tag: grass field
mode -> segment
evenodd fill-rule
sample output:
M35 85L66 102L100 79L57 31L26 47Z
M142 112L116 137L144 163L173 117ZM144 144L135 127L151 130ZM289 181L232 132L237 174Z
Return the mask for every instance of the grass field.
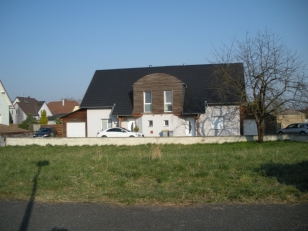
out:
M308 143L284 141L277 142L267 142L260 144L255 142L219 144L178 145L102 146L31 146L12 146L0 147L0 199L27 200L32 197L37 201L58 202L107 202L125 204L155 204L166 205L173 204L178 205L231 202L244 203L258 203L262 202L279 203L299 202L308 201Z

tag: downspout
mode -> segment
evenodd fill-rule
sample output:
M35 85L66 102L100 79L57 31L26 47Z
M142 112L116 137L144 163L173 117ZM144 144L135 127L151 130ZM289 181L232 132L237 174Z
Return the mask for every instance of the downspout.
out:
M113 114L114 109L116 105L114 102L114 106L113 104L112 109L110 115L111 117ZM111 125L112 127L114 126L112 125Z

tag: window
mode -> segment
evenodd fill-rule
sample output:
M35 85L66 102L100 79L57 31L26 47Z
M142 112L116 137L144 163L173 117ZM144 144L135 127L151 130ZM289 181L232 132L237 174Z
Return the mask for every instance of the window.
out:
M172 91L164 91L164 111L167 112L172 112Z
M169 126L169 121L168 120L164 120L164 126L167 127Z
M152 98L151 91L145 91L144 94L144 112L151 112L152 110Z
M148 121L148 126L151 127L153 127L153 121L151 120Z
M104 130L112 127L112 120L110 119L102 119L101 122L101 129Z
M214 129L223 129L224 127L224 117L220 116L216 116L218 117L212 117L212 123L211 128Z

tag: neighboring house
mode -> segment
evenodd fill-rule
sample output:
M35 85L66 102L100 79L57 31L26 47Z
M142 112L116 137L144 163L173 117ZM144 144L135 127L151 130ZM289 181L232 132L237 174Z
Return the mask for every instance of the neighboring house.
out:
M306 110L299 110L299 112L301 112L305 114L305 122L308 123L308 108L304 109Z
M63 99L65 100L49 102L47 105L50 110L52 114L52 116L49 116L48 119L48 124L55 124L55 120L58 118L59 118L76 110L76 107L79 107L79 103L77 101L73 100L67 100Z
M305 122L305 114L301 112L295 110L287 109L289 110L285 110L278 113L277 118L277 123L280 124L280 127L283 128L287 127L289 124L296 123L301 123Z
M76 126L74 126L74 120L70 121L69 129L68 133L82 129L87 129L83 133L79 131L78 134L83 134L88 137L95 137L98 131L106 128L120 126L133 130L137 123L140 132L144 133L146 137L155 136L162 136L168 129L169 135L178 136L228 136L240 135L240 122L239 97L235 95L231 88L226 91L222 91L222 85L223 79L213 75L218 65L208 65L190 65L140 68L101 70L96 71L81 103L79 110L86 110L86 114L83 118L86 122L76 122ZM230 66L240 77L243 82L243 64L230 64Z
M9 122L9 117L10 109L12 109L12 103L8 94L4 87L0 79L0 124L9 125L10 121Z
M18 124L22 123L26 119L29 114L32 114L38 121L40 118L41 114L43 110L45 110L47 116L51 116L52 115L45 101L38 101L34 98L26 97L16 97L16 98L13 103L14 110L11 110L12 119L14 124Z

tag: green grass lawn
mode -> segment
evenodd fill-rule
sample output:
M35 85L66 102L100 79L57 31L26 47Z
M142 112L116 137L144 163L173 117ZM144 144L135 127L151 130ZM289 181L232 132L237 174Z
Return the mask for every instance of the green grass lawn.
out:
M72 146L12 146L0 147L0 199L23 200L29 200L30 196L35 196L35 201L60 202L106 202L126 204L158 204L163 205L174 204L178 205L227 202L248 203L258 203L262 202L279 203L308 201L308 143L301 142L279 141L277 142L266 142L261 144L253 142L220 144L174 145L106 146Z

